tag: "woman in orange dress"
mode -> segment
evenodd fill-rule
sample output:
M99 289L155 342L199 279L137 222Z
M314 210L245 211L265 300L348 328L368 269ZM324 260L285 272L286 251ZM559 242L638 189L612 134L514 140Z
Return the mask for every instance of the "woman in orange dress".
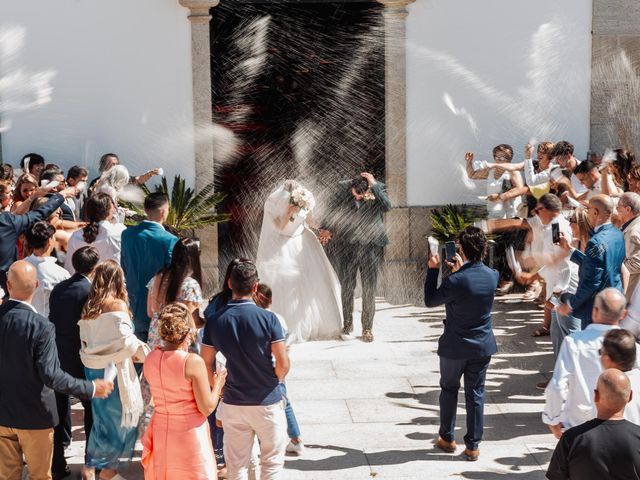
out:
M204 361L198 355L187 352L193 337L191 314L185 305L178 303L170 303L161 310L159 317L159 333L164 345L157 348L147 356L144 366L144 374L150 386L155 408L148 428L142 441L144 447L142 457L146 480L216 480L217 473L207 418L216 407L225 381L226 372L214 378L214 389L210 388L207 370Z

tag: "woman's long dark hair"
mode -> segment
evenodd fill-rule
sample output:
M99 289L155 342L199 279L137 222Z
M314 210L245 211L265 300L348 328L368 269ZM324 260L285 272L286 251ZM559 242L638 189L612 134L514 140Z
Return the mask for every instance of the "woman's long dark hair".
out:
M191 238L182 238L174 245L170 266L163 271L163 283L167 282L166 297L162 303L166 304L177 301L177 297L182 287L184 280L190 276L196 280L202 286L202 273L200 259L200 246L198 240Z
M233 268L237 265L244 262L250 262L250 260L246 258L238 257L240 258L234 258L228 265L225 274L224 280L222 286L222 290L216 294L211 298L210 303L213 303L214 301L219 299L222 303L221 307L226 305L232 298L232 291L229 285L229 281Z
M98 234L99 228L99 222L106 220L109 217L113 203L113 201L109 195L104 193L98 193L88 199L86 205L86 213L89 223L83 229L83 237L84 241L90 244L94 242Z

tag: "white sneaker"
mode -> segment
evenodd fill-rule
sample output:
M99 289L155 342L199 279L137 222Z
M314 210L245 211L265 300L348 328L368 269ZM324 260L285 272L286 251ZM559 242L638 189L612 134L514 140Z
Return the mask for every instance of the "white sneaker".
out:
M298 456L302 455L304 451L304 445L302 441L297 442L299 443L295 443L292 441L290 441L286 448L286 452L290 454L292 454Z

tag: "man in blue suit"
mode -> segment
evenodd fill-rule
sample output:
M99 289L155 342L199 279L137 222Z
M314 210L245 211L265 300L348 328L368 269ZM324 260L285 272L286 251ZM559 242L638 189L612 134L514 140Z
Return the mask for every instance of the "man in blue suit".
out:
M467 433L464 438L466 447L464 454L469 461L476 461L479 455L479 445L483 432L484 388L486 373L492 356L498 350L492 328L491 311L500 273L483 265L482 260L486 246L486 236L478 227L467 227L459 235L460 252L454 258L447 262L454 273L443 280L441 286L437 288L440 260L437 254L428 260L428 270L425 285L425 303L427 307L445 306L444 332L440 338L437 352L440 358L440 429L436 446L446 452L453 453L456 449L454 434L458 392L461 379L464 375L465 400L467 419Z
M127 229L122 233L121 254L121 264L125 274L129 299L134 318L135 335L143 341L147 342L150 320L147 314L147 284L155 275L160 270L170 265L172 251L178 238L164 229L163 224L169 213L169 198L163 193L156 192L148 195L144 202L144 208L147 218L138 225Z
M614 208L614 204L609 196L600 194L593 197L589 200L588 215L589 222L594 228L594 233L586 246L584 254L579 250L571 248L566 239L562 238L560 244L571 256L571 261L579 265L579 280L576 293L563 296L563 304L556 309L562 315L571 315L581 320L582 330L592 323L592 313L594 301L597 294L606 288L612 287L622 291L621 268L625 258L625 248L624 237L621 231L610 223Z
M0 306L0 479L22 479L23 457L28 467L30 479L52 479L51 472L53 449L53 427L59 423L54 391L86 399L107 397L113 391L113 383L102 379L91 381L75 378L62 370L59 363L54 325L36 312L31 303L38 286L37 272L33 265L25 261L17 261L9 268L7 284L10 298Z

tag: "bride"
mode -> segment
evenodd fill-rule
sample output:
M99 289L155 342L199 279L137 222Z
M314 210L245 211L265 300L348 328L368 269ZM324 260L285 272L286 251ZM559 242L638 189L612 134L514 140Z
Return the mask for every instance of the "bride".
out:
M335 338L339 337L342 324L341 294L339 281L318 239L309 227L314 224L311 213L315 204L313 195L293 180L286 180L283 185L270 194L266 201L256 263L261 280L272 288L273 294L272 310L283 316L288 326L290 341L295 342Z

